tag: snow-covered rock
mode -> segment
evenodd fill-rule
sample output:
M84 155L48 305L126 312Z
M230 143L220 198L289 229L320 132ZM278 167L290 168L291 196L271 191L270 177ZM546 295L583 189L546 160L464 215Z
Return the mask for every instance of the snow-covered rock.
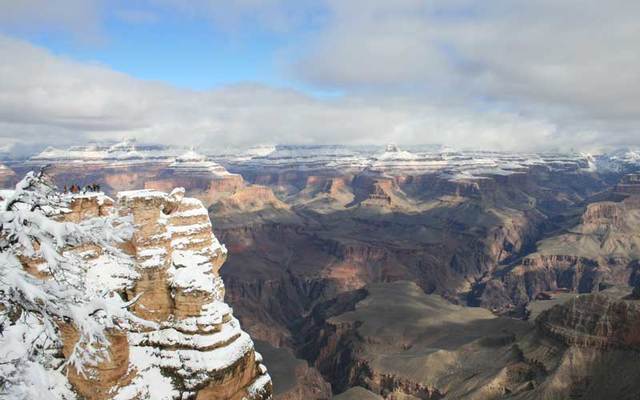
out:
M75 399L74 391L85 399L199 399L203 398L264 400L271 398L271 379L254 350L253 341L241 328L231 309L224 301L224 285L218 271L226 258L227 250L213 235L207 212L200 200L184 197L184 190L175 190L169 194L152 190L120 192L114 200L101 193L69 194L70 204L59 215L59 220L77 223L114 212L122 217L131 217L135 232L130 240L120 245L125 256L114 257L97 245L85 245L65 250L82 259L87 271L85 286L93 290L103 290L132 302L130 309L144 324L134 323L111 329L107 332L110 344L107 358L98 360L81 373L70 367L44 371L41 375L51 383L51 399ZM60 324L62 355L69 357L78 341L78 331L72 323ZM0 341L1 349L21 332L17 328Z
M116 163L135 164L149 162L169 162L179 155L183 149L159 145L149 144L139 144L132 140L126 140L111 145L97 144L93 144L82 146L74 146L64 149L49 147L40 153L30 158L33 163L42 163L44 162L53 164L73 162L80 163Z

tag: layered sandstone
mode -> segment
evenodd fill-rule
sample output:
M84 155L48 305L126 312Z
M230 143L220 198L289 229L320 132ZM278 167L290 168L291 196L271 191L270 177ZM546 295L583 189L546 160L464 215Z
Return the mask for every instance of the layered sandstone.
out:
M68 377L75 390L87 399L241 399L266 399L271 397L271 380L248 334L242 330L230 307L224 302L224 286L218 272L226 257L226 249L212 233L207 211L199 200L184 197L184 190L176 189L169 194L150 190L120 192L115 202L103 195L94 193L73 197L69 212L64 215L65 219L75 222L114 211L123 216L130 216L135 227L133 238L121 247L130 256L124 260L105 255L98 246L80 249L90 268L88 285L98 285L134 301L131 311L139 317L155 323L156 328L133 326L109 333L111 345L108 351L110 357L93 366L89 374L78 374L70 369ZM63 355L68 356L78 338L73 326L62 326Z

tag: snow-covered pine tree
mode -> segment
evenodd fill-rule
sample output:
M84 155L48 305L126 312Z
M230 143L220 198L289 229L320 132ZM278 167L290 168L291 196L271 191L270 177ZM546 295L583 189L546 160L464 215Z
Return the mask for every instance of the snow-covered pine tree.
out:
M45 172L29 173L17 185L15 190L0 201L0 335L0 398L27 399L75 398L63 374L70 367L83 374L85 366L94 365L108 356L106 330L127 327L130 323L149 324L128 312L129 302L101 288L87 288L85 284L86 268L80 254L69 250L85 244L97 244L102 250L118 257L122 254L116 245L133 235L130 221L116 215L86 219L78 223L64 222L60 217L67 209L70 196L58 193ZM60 326L62 324L73 324L80 337L70 357L65 360L60 357ZM25 267L27 261L32 265L37 265L37 276Z

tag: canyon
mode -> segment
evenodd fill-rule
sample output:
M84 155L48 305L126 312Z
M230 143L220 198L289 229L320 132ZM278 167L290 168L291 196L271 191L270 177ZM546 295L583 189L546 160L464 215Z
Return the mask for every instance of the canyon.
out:
M633 155L531 154L465 151L434 147L281 146L205 155L188 150L127 143L62 150L50 149L28 160L4 162L17 176L45 164L60 186L99 184L107 194L142 188L166 191L178 186L203 202L217 240L225 244L229 256L220 270L227 302L262 354L273 378L273 397L283 399L370 399L621 398L638 397L638 304L632 292L639 285L640 231L640 166ZM154 297L149 306L170 303L161 289L149 287Z

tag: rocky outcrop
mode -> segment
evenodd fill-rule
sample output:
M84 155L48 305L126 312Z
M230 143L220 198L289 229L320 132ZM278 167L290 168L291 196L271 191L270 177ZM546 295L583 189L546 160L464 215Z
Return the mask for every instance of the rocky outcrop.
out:
M89 266L93 284L99 284L123 297L135 300L131 310L139 317L156 323L157 328L134 326L110 333L109 359L96 365L89 374L81 375L69 370L69 382L86 399L137 399L141 398L166 399L246 399L263 400L271 397L271 380L259 354L255 352L252 340L241 328L231 309L224 301L224 286L218 272L226 257L226 250L212 233L207 211L199 200L184 197L184 190L176 189L169 194L149 190L120 192L115 203L100 193L73 197L69 212L63 216L71 222L102 215L111 207L122 216L131 216L135 229L133 238L122 246L129 256L128 261L110 259L97 248L81 250ZM64 344L63 353L67 356L78 338L72 326L63 326L62 335Z

